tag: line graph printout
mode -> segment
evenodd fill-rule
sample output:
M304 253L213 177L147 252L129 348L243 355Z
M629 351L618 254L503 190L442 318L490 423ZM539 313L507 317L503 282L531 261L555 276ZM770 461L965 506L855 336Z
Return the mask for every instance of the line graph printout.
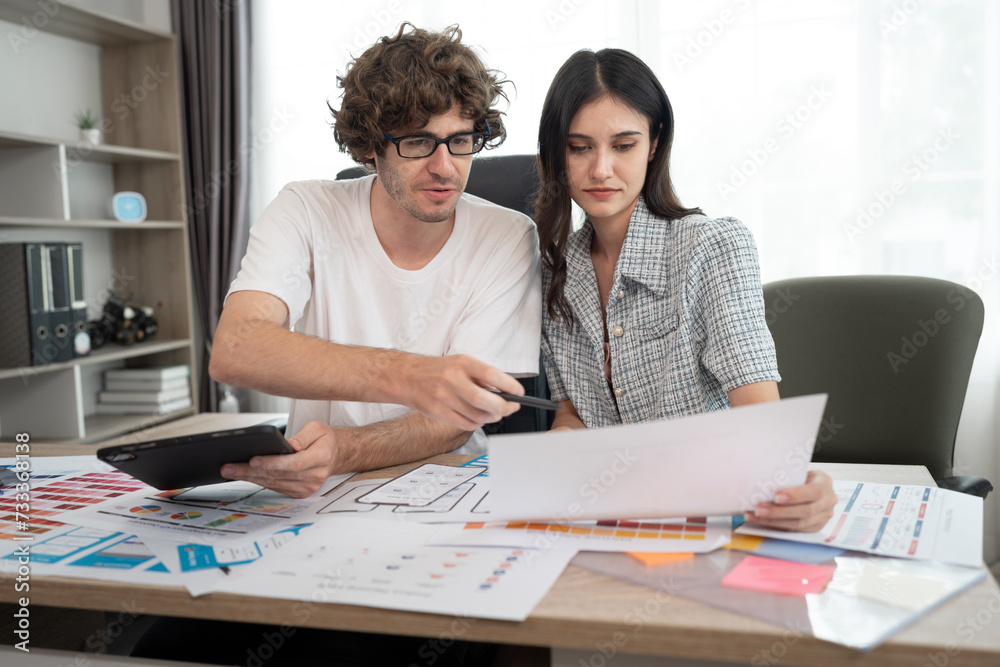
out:
M983 529L983 500L978 497L937 487L834 481L834 490L838 498L833 516L820 532L814 533L796 533L763 529L745 524L737 529L738 533L760 535L794 541L815 543L881 555L924 560L937 560L970 567L982 567Z
M656 520L613 520L562 522L470 522L456 526L441 526L431 544L469 546L474 545L537 548L564 547L588 551L634 551L660 553L702 553L712 551L729 543L731 532L731 517L697 517Z

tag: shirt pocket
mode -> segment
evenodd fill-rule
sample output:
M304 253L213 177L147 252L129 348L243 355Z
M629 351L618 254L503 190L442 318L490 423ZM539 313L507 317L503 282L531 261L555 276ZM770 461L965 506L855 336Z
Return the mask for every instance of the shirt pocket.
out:
M661 339L679 327L679 314L675 311L667 307L660 307L652 310L641 326L644 339L651 340Z

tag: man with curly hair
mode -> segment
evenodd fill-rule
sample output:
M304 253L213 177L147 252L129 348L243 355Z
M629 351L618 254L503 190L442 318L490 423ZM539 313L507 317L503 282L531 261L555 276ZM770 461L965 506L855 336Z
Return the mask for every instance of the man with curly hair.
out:
M343 91L341 109L333 111L335 137L341 149L375 174L349 181L305 181L288 184L254 224L246 256L229 292L215 336L210 371L215 380L293 398L288 428L295 454L224 466L225 477L248 480L299 498L316 491L330 474L383 467L449 451L482 451L485 438L478 428L518 409L487 389L522 394L524 389L511 375L537 374L540 316L537 234L530 218L463 192L476 153L505 139L501 112L495 107L506 83L463 42L458 26L432 33L404 23L396 35L382 38L352 62L338 82Z

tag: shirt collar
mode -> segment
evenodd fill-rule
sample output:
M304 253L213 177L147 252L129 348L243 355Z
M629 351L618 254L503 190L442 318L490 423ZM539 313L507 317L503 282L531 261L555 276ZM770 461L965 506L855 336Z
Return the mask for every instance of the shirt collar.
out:
M631 216L625 241L616 268L620 275L647 286L653 292L665 294L668 288L668 279L666 263L668 257L669 233L671 222L650 212L645 203L644 198L640 196Z
M650 212L644 203L644 198L640 196L630 218L628 231L616 267L616 272L623 277L645 285L653 292L666 293L668 286L667 272L663 264L666 260L670 222ZM588 217L581 229L570 236L567 243L566 256L568 277L567 282L576 282L593 273L590 250L593 233L592 224Z
M586 277L593 273L593 267L590 255L590 249L593 236L593 229L591 221L587 217L582 228L571 234L567 241L566 251L567 273L567 283L584 282Z

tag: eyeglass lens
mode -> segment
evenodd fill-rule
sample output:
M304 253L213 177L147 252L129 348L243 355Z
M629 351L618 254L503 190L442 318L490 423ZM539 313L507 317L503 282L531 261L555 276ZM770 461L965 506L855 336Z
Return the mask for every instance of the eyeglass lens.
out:
M481 133L458 134L441 140L433 137L411 137L400 140L398 144L400 155L404 157L424 157L432 154L440 143L445 143L451 155L467 155L475 153L482 149L485 142L485 135Z

